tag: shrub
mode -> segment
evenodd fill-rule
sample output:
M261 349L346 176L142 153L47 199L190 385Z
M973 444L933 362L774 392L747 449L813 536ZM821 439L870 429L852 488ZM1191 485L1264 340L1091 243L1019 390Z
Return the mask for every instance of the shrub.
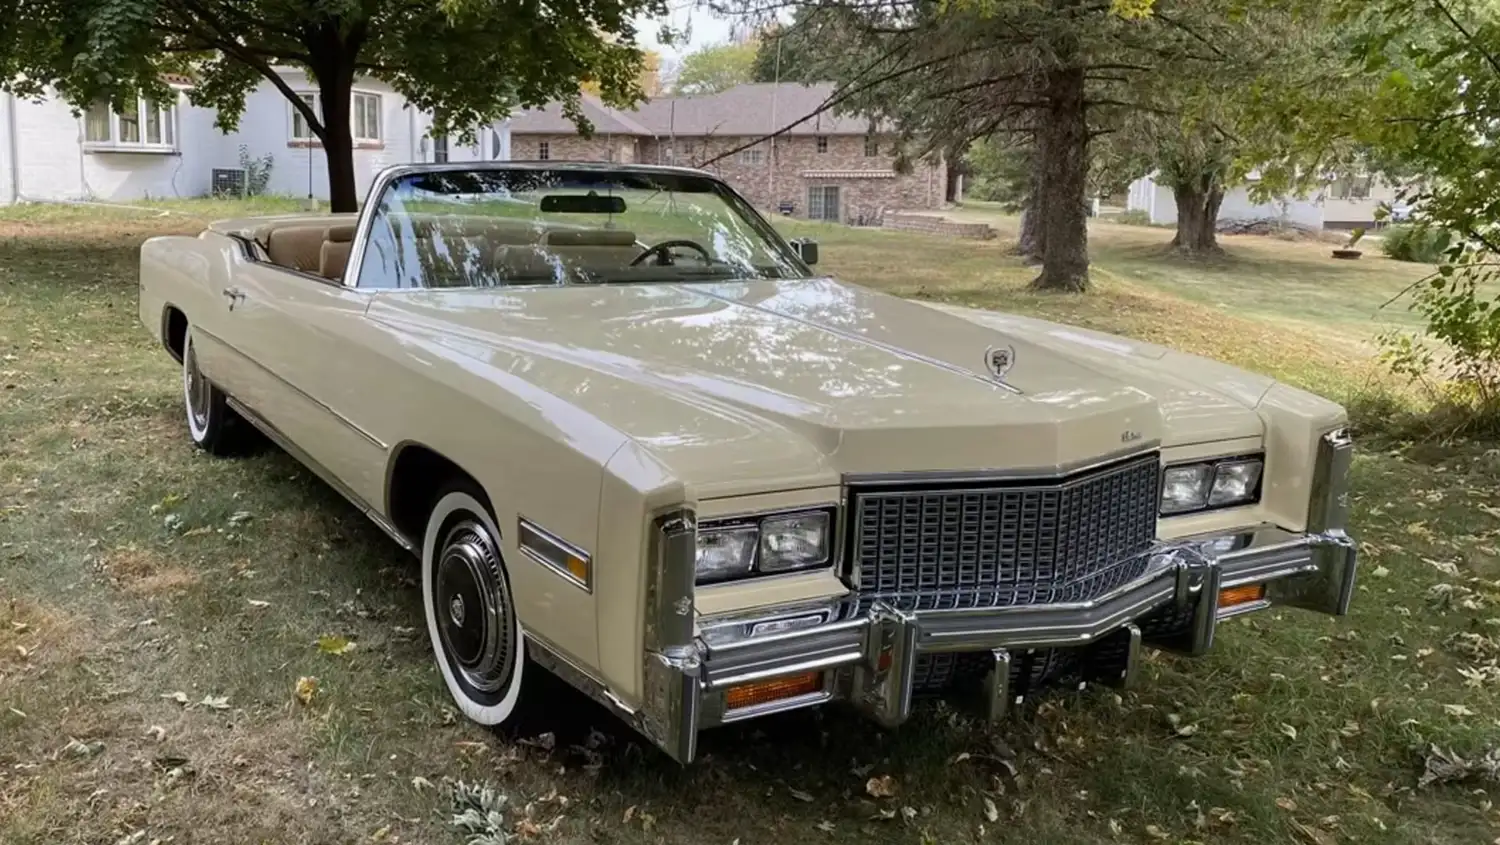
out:
M1150 214L1146 211L1141 209L1129 209L1119 213L1114 218L1114 222L1126 225L1145 226L1151 226Z
M1391 227L1385 231L1382 246L1385 255L1395 260L1434 264L1441 262L1451 242L1451 236L1447 231L1423 226L1401 225Z
M259 157L251 157L247 145L239 145L239 156L241 168L245 171L245 196L250 197L263 195L269 183L274 164L273 156L269 152Z

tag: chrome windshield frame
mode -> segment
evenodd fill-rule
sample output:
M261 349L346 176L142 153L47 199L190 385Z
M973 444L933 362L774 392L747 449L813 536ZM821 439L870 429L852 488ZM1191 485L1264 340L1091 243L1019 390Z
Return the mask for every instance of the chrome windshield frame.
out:
M602 175L613 173L701 178L711 184L715 194L748 223L751 229L765 241L769 249L782 258L795 270L798 278L815 278L817 274L802 260L799 252L746 200L727 183L711 173L693 168L647 165L620 165L611 163L555 161L531 162L461 162L408 164L388 166L377 174L359 211L349 257L341 283L345 288L358 289L365 255L380 205L379 199L399 180L417 174L451 172L506 172L569 171L598 173Z

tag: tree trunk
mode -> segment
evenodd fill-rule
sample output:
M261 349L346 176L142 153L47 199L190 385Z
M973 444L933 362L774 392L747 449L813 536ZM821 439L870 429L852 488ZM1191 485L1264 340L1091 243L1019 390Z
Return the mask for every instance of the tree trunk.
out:
M953 204L959 203L962 199L959 190L961 177L965 174L967 168L964 162L965 146L953 145L944 151L944 157L946 161L946 179L944 195L944 203Z
M1044 250L1042 273L1030 284L1033 290L1083 292L1089 288L1086 199L1088 160L1087 153L1088 139L1085 96L1085 71L1077 67L1064 67L1048 71L1044 96L1046 104L1039 115L1038 148L1041 164L1041 197L1045 198L1038 220Z
M1045 245L1043 229L1040 222L1045 215L1046 195L1040 147L1034 140L1030 154L1030 165L1027 192L1023 205L1017 251L1026 263L1042 263L1045 253Z
M1174 249L1192 255L1211 255L1223 252L1216 239L1216 225L1218 213L1223 199L1223 189L1218 174L1213 173L1194 180L1184 180L1174 183L1172 187L1177 213L1176 233L1171 243Z
M327 165L331 211L335 213L354 212L358 210L358 197L354 168L353 124L351 119L353 67L318 76L324 131L322 141Z

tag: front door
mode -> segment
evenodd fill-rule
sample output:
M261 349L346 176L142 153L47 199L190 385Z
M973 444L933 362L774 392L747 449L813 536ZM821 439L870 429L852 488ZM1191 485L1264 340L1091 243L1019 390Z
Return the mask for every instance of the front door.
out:
M235 279L240 296L225 319L227 340L248 363L232 388L234 398L276 429L317 465L314 469L370 505L382 502L389 446L353 416L359 392L379 388L378 364L360 353L370 329L364 317L371 295L329 280L268 265L243 266Z
M841 207L840 188L836 186L813 186L809 188L808 201L808 219L838 222L841 218L840 211Z

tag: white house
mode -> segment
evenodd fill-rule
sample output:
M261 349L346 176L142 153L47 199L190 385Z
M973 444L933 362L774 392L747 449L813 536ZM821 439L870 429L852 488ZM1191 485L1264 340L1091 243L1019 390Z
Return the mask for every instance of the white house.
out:
M1329 228L1349 228L1374 225L1376 209L1383 203L1395 203L1398 188L1370 176L1339 177L1319 189L1304 196L1288 196L1261 203L1252 200L1247 186L1240 186L1226 192L1218 216L1218 221L1237 221L1271 219L1316 229ZM1127 209L1147 212L1153 225L1176 225L1177 211L1171 187L1155 182L1153 174L1132 182L1129 187Z
M172 83L175 101L161 105L143 99L114 113L103 102L78 115L58 97L34 102L0 94L0 205L29 201L85 200L118 202L142 199L204 196L212 192L215 170L239 170L241 144L253 159L270 154L272 167L267 193L328 199L326 159L305 123L277 89L265 81L249 94L238 129L225 135L214 126L214 111L188 104L184 79ZM381 169L392 164L425 161L506 160L511 156L508 121L477 128L475 143L461 145L431 135L432 115L414 107L384 82L363 78L354 84L352 111L356 181L361 197ZM280 67L280 75L309 102L316 103L316 88L301 71Z

